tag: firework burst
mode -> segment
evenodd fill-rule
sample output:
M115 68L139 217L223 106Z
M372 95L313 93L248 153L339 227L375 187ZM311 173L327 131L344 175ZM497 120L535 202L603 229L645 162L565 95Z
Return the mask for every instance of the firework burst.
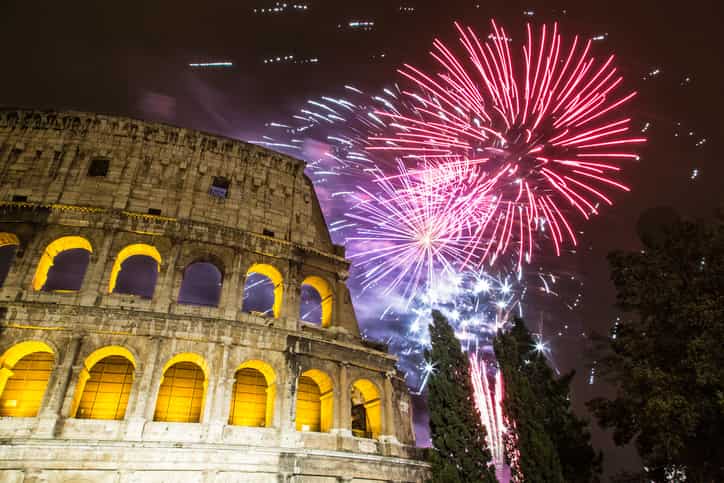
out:
M402 285L403 297L410 300L423 285L428 288L436 283L436 277L458 273L469 253L464 249L470 243L474 228L470 222L479 206L470 200L477 194L466 185L471 176L461 173L460 167L451 172L424 168L414 173L400 163L397 175L386 176L378 170L374 180L375 192L359 185L357 189L359 201L345 217L357 223L356 234L346 239L358 248L350 256L364 273L364 288L376 284L385 284L383 293L387 294Z
M575 245L577 240L567 213L574 210L586 219L597 213L599 202L613 204L607 192L611 189L630 190L616 179L623 161L639 159L633 148L646 140L629 134L631 119L620 113L622 107L635 96L634 92L618 94L623 82L614 64L614 55L599 63L591 54L591 41L583 42L576 37L566 45L556 25L542 26L538 35L528 24L526 41L519 57L512 54L509 35L493 21L488 41L482 41L471 28L455 24L466 56L460 58L441 41L435 40L432 55L439 69L434 75L407 64L398 71L413 86L402 93L414 108L408 112L380 109L374 114L388 122L390 134L370 136L368 150L390 152L407 159L423 160L434 171L451 163L475 164L485 171L480 178L483 209L479 210L475 233L469 240L467 261L479 264L516 250L519 270L524 259L531 261L537 232L547 232L557 255L565 241Z

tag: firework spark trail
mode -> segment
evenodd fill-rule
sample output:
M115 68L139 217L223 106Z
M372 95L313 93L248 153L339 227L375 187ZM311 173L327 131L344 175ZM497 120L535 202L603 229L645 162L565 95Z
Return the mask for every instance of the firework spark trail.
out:
M631 119L618 112L636 93L616 94L624 81L614 64L614 55L599 63L590 54L591 41L581 42L577 36L566 47L556 24L542 27L538 36L528 24L521 57L515 57L511 51L506 31L492 20L492 34L483 43L471 28L455 24L467 58L460 58L440 40L434 40L431 54L440 70L432 75L407 64L398 71L413 87L401 92L413 109L382 109L374 112L379 119L388 119L390 134L369 136L368 152L389 152L407 159L425 160L432 170L444 165L474 159L486 170L480 182L487 184L481 193L495 193L494 203L488 195L481 198L486 207L480 211L475 232L469 240L467 262L474 265L493 260L517 248L517 267L532 260L536 232L548 231L557 255L566 241L576 246L576 236L566 213L568 209L577 211L585 219L596 213L598 202L613 204L605 190L610 189L630 190L615 179L623 161L639 159L633 148L646 140L629 134Z
M481 423L486 427L486 439L491 452L493 463L497 468L505 464L505 456L504 437L506 430L503 420L502 400L503 396L502 387L502 378L500 371L496 371L494 392L491 392L485 360L472 353L469 357L471 370L471 378L474 390L474 399L480 415Z

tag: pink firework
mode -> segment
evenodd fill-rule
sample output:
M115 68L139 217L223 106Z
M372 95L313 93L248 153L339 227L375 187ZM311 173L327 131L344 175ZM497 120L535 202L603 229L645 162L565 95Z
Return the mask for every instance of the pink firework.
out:
M512 54L509 35L493 21L491 35L483 42L471 28L456 24L465 56L460 58L440 40L435 40L432 55L440 70L430 74L407 64L399 72L412 83L412 89L403 91L414 107L409 114L394 111L377 111L378 117L389 120L390 135L370 137L370 150L389 151L404 158L421 160L433 169L452 163L472 163L483 168L481 180L486 186L477 190L485 194L470 244L470 261L484 262L517 249L518 267L533 254L535 232L547 232L557 255L565 242L578 243L567 213L574 211L586 219L597 212L599 203L613 204L608 191L612 189L630 190L616 178L624 161L639 159L634 149L646 140L631 134L631 119L620 112L636 92L619 93L624 81L614 64L614 55L598 62L591 54L591 41L583 41L577 36L569 43L564 42L556 24L551 27L542 26L537 34L527 25L527 38L518 57Z
M409 302L416 294L422 283L429 287L447 274L457 273L470 255L466 249L471 242L475 229L470 223L479 207L473 199L479 195L478 189L469 186L469 180L477 178L466 166L455 167L451 165L442 170L423 167L413 171L401 164L396 175L385 175L380 171L375 172L374 191L358 186L358 202L345 216L357 225L356 234L346 239L357 247L351 257L364 270L364 288L377 284L385 285L384 293L390 293L398 286L402 286L402 296Z

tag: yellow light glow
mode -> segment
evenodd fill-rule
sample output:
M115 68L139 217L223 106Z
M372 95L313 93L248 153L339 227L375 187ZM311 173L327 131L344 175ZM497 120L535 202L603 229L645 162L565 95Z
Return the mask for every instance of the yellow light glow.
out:
M233 388L229 424L244 426L256 426L271 427L273 423L273 411L276 393L276 375L271 365L259 360L247 360L236 369L234 386Z
M374 383L366 379L358 379L352 386L353 390L356 389L360 393L362 397L366 415L366 431L371 434L372 438L378 438L381 432L381 404L379 391Z
M274 287L274 299L273 310L274 318L278 318L280 314L283 294L283 278L281 274L277 269L270 265L257 263L252 265L247 272L247 277L254 272L268 277L271 281Z
M259 427L266 426L266 397L267 386L266 381L262 373L255 369L248 368L237 371L233 388L229 421L231 425Z
M86 380L75 416L77 418L119 420L124 419L134 377L134 367L129 360L121 356L114 355L104 358L93 365L89 372L89 376Z
M162 263L162 259L157 249L151 245L143 244L133 244L125 247L119 252L114 263L111 273L108 292L112 293L116 286L117 279L122 269L122 263L132 256L146 256L154 259L157 263L157 270L160 270L160 266Z
M16 345L6 351L0 358L0 416L9 417L35 417L39 411L53 367L54 359L53 351L47 344L37 341L27 341Z
M0 232L0 247L11 245L19 245L19 239L15 234L6 232Z
M110 401L111 386L104 386L103 389L99 409L95 414L93 410L93 405L90 399L98 390L99 379L106 371L105 364L97 367L95 378L89 392L86 396L86 387L93 375L93 370L99 362L114 356L126 361L131 365L130 369L126 367L120 368L118 359L112 359L116 366L112 368L108 368L108 372L113 371L130 371L130 382L132 383L136 362L132 353L127 349L121 346L105 346L93 352L84 360L82 369L80 373L71 409L72 417L96 419L122 419L125 413L125 404L120 418L115 416L119 411L110 412L110 405L104 409L100 409L106 400ZM120 391L118 396L119 400L123 398L123 387L115 387ZM104 375L103 383L107 381L113 377ZM80 411L84 397L86 398L83 412ZM118 376L114 383L122 382ZM130 395L130 383L127 391ZM126 403L128 394L126 394Z
M314 369L304 372L299 378L298 383L296 407L296 431L328 432L331 428L333 416L333 385L330 377L322 371Z
M158 396L153 421L198 423L201 419L207 385L208 368L205 361L200 355L191 353L183 353L175 356L165 364Z
M329 283L324 279L318 276L308 276L302 283L302 285L308 285L315 289L320 296L321 302L321 326L325 328L331 325L333 302L333 295Z
M84 238L77 236L67 236L55 240L47 246L38 264L35 275L33 279L32 286L35 291L41 290L47 281L48 273L54 262L55 257L62 252L73 249L83 249L91 253L93 251L90 242Z

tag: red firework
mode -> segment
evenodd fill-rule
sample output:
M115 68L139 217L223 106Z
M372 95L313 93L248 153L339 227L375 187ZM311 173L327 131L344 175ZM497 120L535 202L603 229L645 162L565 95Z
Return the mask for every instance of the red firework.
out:
M618 94L623 82L614 64L614 55L601 62L591 56L591 41L582 42L577 36L565 46L556 24L551 28L543 25L535 39L532 27L527 25L527 38L519 58L511 54L511 40L504 29L492 21L492 32L484 42L471 29L456 25L466 57L458 58L442 41L435 39L431 53L440 70L432 75L407 64L398 72L412 83L413 88L403 91L414 107L409 114L387 111L375 112L378 116L387 118L392 134L370 137L373 145L367 149L390 151L403 157L423 160L426 166L444 167L448 163L472 163L483 167L482 207L471 246L470 259L482 264L518 247L518 266L531 259L535 232L548 231L557 255L566 239L576 246L576 236L566 213L575 210L586 219L597 212L598 202L613 204L606 191L613 188L629 191L628 187L616 180L623 161L639 159L633 148L646 140L630 134L632 120L621 113L622 107L635 96L635 92Z

